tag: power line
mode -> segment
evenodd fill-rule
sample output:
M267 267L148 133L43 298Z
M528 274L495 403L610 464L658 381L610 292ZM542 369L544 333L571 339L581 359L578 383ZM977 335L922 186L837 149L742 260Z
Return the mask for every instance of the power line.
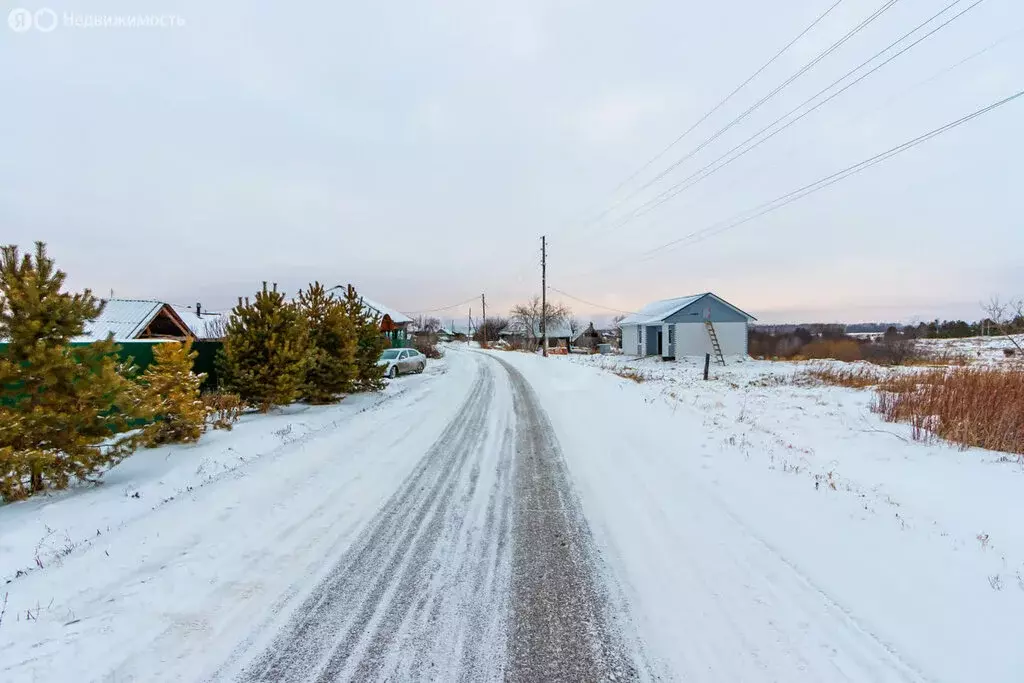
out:
M407 315L411 316L448 310L459 307L476 300L479 296L475 295L466 300L453 305L435 308L409 312L409 311L403 312Z
M844 0L838 0L819 15L805 28L751 75L677 137L668 145L615 187L611 194L615 194L653 164L727 103L746 86L764 71L796 43L829 15Z
M883 67L954 21L985 0L978 0L857 78L787 123L738 153L734 153L807 105L906 39L962 1L955 0L929 18L821 90L714 160L641 205L608 229L616 229L668 202L686 190L694 186L763 144Z
M872 113L883 110L898 100L931 83L972 60L984 55L1004 43L1014 39L1024 34L1024 26L1003 36L940 70L893 95L882 104L863 111L846 121L842 126L849 126L862 120ZM783 156L787 157L799 149L804 147L813 140L804 139L801 144L791 146ZM728 185L724 189L736 186L742 178L738 178ZM762 171L770 164L762 164L751 171ZM630 222L627 220L612 226L613 229ZM752 176L753 172L747 172L744 177ZM649 212L643 212L634 217L639 217ZM698 183L692 183L686 187L692 187ZM603 234L604 230L594 234Z
M653 178L584 224L589 225L599 221L623 203L652 186L736 125L741 122L765 103L823 60L890 9L900 0L887 0L887 2L825 50L819 54L766 95L752 105L742 113L691 150L671 164Z
M555 287L548 285L548 288L578 302L594 307L618 313L629 314L634 314L634 311L627 311L606 306L587 301L579 298Z
M687 241L695 242L739 226L772 212L852 176L949 131L1024 96L1024 89L1014 94L933 130L795 190L752 208L731 218L711 225L637 255L643 260L648 260L663 251ZM610 265L616 265L638 257L632 257Z

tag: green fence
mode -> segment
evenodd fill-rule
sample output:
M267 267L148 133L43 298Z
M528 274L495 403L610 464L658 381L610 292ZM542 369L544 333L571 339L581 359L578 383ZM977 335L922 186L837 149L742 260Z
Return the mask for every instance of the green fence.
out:
M197 354L192 371L199 373L206 373L207 377L204 381L203 388L216 388L219 384L215 364L215 360L218 352L223 345L221 341L194 341L192 348ZM134 365L138 367L140 372L154 362L154 346L169 342L162 340L132 340L118 343L117 356L124 361L131 358ZM0 341L0 356L5 355L8 344ZM70 347L88 346L88 342L71 342Z

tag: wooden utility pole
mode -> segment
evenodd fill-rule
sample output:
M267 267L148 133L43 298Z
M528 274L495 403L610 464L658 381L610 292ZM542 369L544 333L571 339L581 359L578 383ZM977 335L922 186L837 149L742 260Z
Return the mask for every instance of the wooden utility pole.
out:
M486 336L487 332L487 326L486 307L485 294L481 294L482 310L482 322L480 327L482 338L482 346L486 348L487 338Z
M542 352L543 356L547 357L547 348L546 309L546 236L542 236L542 300L541 323L542 347Z
M471 306L468 311L467 324L467 344L472 341L472 317Z

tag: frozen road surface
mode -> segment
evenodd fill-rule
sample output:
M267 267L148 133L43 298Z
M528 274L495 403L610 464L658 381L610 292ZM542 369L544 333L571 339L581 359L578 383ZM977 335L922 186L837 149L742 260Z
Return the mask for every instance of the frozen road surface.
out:
M663 419L623 394L621 379L597 380L581 369L521 354L487 354L463 350L448 352L446 373L398 379L390 398L304 436L107 534L103 541L9 584L14 606L0 628L0 679L7 681L633 681L941 681L920 656L903 654L879 621L862 619L854 605L843 604L743 520L709 486L659 455L668 439L697 441L698 435L674 434ZM39 605L30 623L23 606Z

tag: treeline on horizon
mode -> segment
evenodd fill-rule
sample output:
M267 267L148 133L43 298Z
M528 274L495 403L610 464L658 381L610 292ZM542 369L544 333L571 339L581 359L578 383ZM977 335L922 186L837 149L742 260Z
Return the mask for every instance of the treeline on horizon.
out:
M806 330L817 337L834 337L838 334L866 334L875 333L891 337L895 335L906 339L949 338L959 338L1002 335L1004 332L996 322L988 318L974 322L969 322L962 320L936 320L910 325L898 323L863 323L843 324L813 323L766 325L755 325L752 329L762 333L775 334L792 333L798 330ZM1008 334L1024 334L1024 316L1018 316L1002 326Z

